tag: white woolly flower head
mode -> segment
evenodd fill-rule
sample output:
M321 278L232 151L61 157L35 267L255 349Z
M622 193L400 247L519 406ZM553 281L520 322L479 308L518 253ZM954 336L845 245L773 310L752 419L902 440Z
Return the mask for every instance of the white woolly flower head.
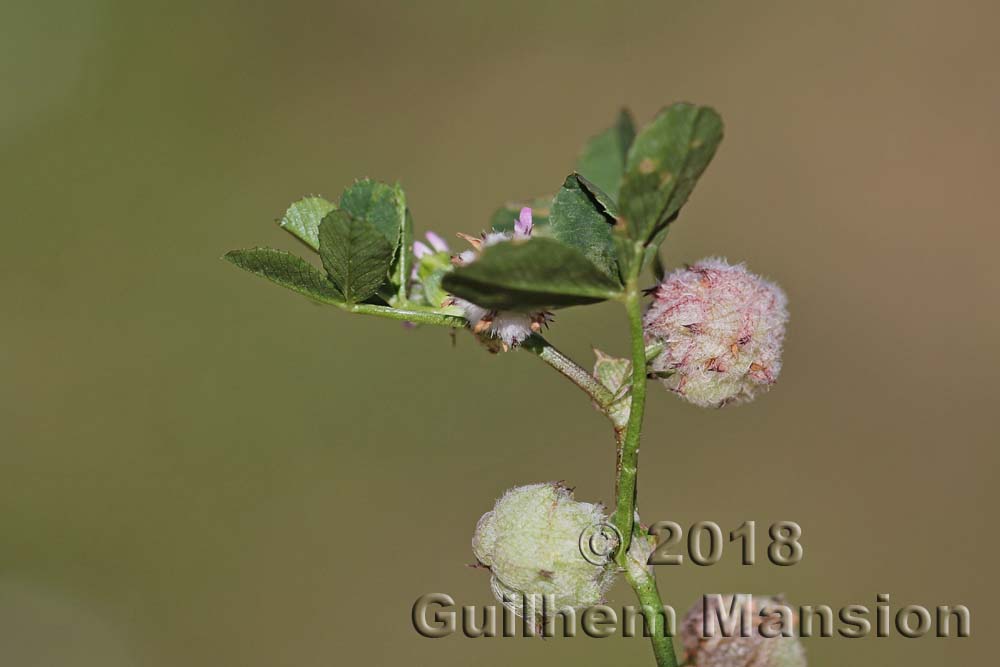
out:
M492 339L498 340L501 348L505 351L520 344L534 332L538 332L551 321L551 314L544 311L528 312L488 310L459 297L452 297L448 304L457 306L461 309L473 332L488 342ZM461 234L459 236L469 242L472 247L452 257L453 263L460 266L474 263L483 249L501 243L530 238L533 230L531 207L523 207L515 224L513 232L493 231L485 233L478 237Z
M491 570L491 587L498 600L519 614L523 611L525 597L539 615L543 596L551 596L552 604L545 610L554 613L561 609L589 606L602 602L616 575L614 564L597 565L585 558L580 547L580 537L587 529L606 522L603 506L574 500L572 490L560 483L549 482L518 487L508 490L478 522L472 542L473 550L479 562Z
M642 322L647 342L664 344L664 351L652 361L652 369L664 374L663 385L694 404L705 407L720 407L729 403L751 400L758 389L765 389L775 382L781 368L781 353L787 319L786 296L777 285L751 273L742 264L730 265L724 259L708 258L672 273L652 291L654 299Z
M705 595L696 602L681 621L680 638L685 651L685 663L695 667L806 667L807 662L804 649L797 637L780 636L781 624L787 622L794 626L796 619L794 613L780 596L729 595ZM735 618L741 613L750 621L749 636L742 636L739 626L730 636L725 636L718 620L720 612L724 617Z

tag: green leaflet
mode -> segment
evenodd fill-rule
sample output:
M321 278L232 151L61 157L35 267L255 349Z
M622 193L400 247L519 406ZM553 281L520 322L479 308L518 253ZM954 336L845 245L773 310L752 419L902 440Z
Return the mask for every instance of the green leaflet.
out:
M333 283L339 288L348 303L358 303L374 295L385 282L393 258L394 248L373 223L366 219L354 218L344 210L337 210L329 213L319 226L319 251L324 267Z
M618 216L618 207L616 202L612 196L581 174L577 173L575 175L581 186L596 203L600 209L607 215L613 224Z
M344 191L341 197L339 208L350 214L353 218L367 221L382 234L389 243L394 253L399 244L406 214L405 194L399 185L390 186L367 178L356 182Z
M458 268L443 277L443 288L457 296L489 309L526 311L599 302L617 296L621 287L597 267L579 250L550 238L533 238L528 240L503 242L486 248L475 262Z
M646 244L670 222L687 200L698 179L713 157L723 135L723 125L720 117L712 108L679 103L667 107L639 133L629 151L618 199L619 209L626 222L630 237Z
M560 191L555 198L549 222L549 232L552 237L566 245L576 248L598 268L615 282L619 282L619 271L612 231L614 217L606 212L608 204L613 205L604 193L600 193L607 203L600 203L584 185L582 177L574 174L567 177ZM599 192L595 185L587 183L591 188Z
M319 248L318 231L320 223L325 215L335 208L333 204L321 197L311 196L302 199L290 205L279 223L281 227L295 236L316 252Z
M277 284L323 303L341 304L344 300L342 292L320 271L310 263L295 255L287 252L270 248L254 248L230 251L224 257L227 261L247 271L263 277Z
M629 268L636 255L635 243L628 235L627 230L620 218L617 204L613 198L606 192L580 174L576 174L577 179L581 185L606 215L611 223L610 239L612 251L615 255L619 277L624 280L629 272Z
M576 170L603 190L610 193L617 193L625 170L627 153L635 137L635 128L630 112L626 109L622 109L614 126L589 139L577 161Z

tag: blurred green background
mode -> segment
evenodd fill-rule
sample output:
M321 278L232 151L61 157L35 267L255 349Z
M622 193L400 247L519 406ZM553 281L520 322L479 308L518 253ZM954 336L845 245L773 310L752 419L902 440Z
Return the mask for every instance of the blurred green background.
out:
M681 612L705 591L784 592L793 603L874 605L876 592L889 592L894 605L964 603L973 610L972 639L807 640L812 665L985 665L995 610L998 316L995 192L1000 171L999 7L991 2L224 2L12 2L0 9L0 185L7 237L2 246L0 359L0 664L16 666L433 664L437 665L652 664L645 639L423 639L410 625L410 606L424 592L447 592L461 604L491 603L486 573L467 568L474 522L507 486L565 478L582 499L612 501L613 447L607 425L575 389L528 354L487 355L469 337L357 317L313 304L218 261L226 249L259 244L296 247L273 223L289 202L309 192L334 197L356 176L402 181L420 230L477 232L499 202L556 190L585 140L627 103L643 123L668 101L691 100L720 109L728 137L668 240L665 253L671 266L715 253L743 262L786 287L792 312L782 379L771 393L749 406L704 412L652 387L642 454L640 509L645 520L715 521L728 531L746 520L800 522L806 558L794 568L741 567L731 546L718 566L657 569L664 598ZM588 364L591 345L625 353L622 312L614 304L560 312L549 339ZM620 584L610 597L616 608L633 600Z

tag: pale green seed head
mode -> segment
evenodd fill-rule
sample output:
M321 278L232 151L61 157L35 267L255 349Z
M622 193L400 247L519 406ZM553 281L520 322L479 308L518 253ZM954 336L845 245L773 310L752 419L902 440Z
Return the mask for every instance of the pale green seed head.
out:
M492 570L492 589L498 599L520 614L523 596L536 596L539 614L542 596L552 595L551 613L566 607L590 606L601 602L615 577L614 565L596 565L585 559L580 549L580 536L588 528L606 522L603 506L573 500L572 491L559 483L541 483L509 489L497 502L493 510L483 515L477 525L472 544L477 559Z

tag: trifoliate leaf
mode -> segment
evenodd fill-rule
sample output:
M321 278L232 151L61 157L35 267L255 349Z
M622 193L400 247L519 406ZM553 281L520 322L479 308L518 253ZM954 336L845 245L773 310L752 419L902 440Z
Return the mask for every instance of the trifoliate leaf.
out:
M622 109L614 126L591 138L585 146L576 164L576 170L603 190L610 193L618 193L625 167L627 153L635 137L635 128L630 112L626 109Z
M270 248L255 248L231 251L224 256L227 261L247 271L263 277L277 284L321 302L336 304L345 302L343 294L322 272L305 260L291 253Z
M393 256L393 248L376 226L367 219L354 218L342 209L328 213L319 226L319 251L324 267L333 283L339 288L348 303L358 303L374 295L387 279Z
M576 248L605 274L615 282L619 282L619 274L612 232L614 217L607 214L604 205L598 202L583 185L579 176L574 174L566 178L564 184L553 203L549 227L549 231L552 237L566 245Z
M630 236L636 240L647 243L668 224L687 200L698 179L714 155L723 135L723 126L720 116L712 108L680 103L666 108L639 133L629 151L618 199L619 209L627 224Z
M457 268L443 278L443 287L453 294L488 309L527 311L599 302L616 296L620 291L620 286L599 269L577 249L550 238L534 238L523 241L517 240L499 243L486 248L474 262Z
M336 207L322 197L312 196L302 199L290 205L279 223L281 227L295 236L315 251L319 249L318 233L319 225L325 215Z
M341 197L339 208L347 212L355 219L367 221L378 230L389 243L394 253L401 241L401 231L403 227L406 213L405 195L399 185L393 186L369 179L364 179L356 182L344 191Z

